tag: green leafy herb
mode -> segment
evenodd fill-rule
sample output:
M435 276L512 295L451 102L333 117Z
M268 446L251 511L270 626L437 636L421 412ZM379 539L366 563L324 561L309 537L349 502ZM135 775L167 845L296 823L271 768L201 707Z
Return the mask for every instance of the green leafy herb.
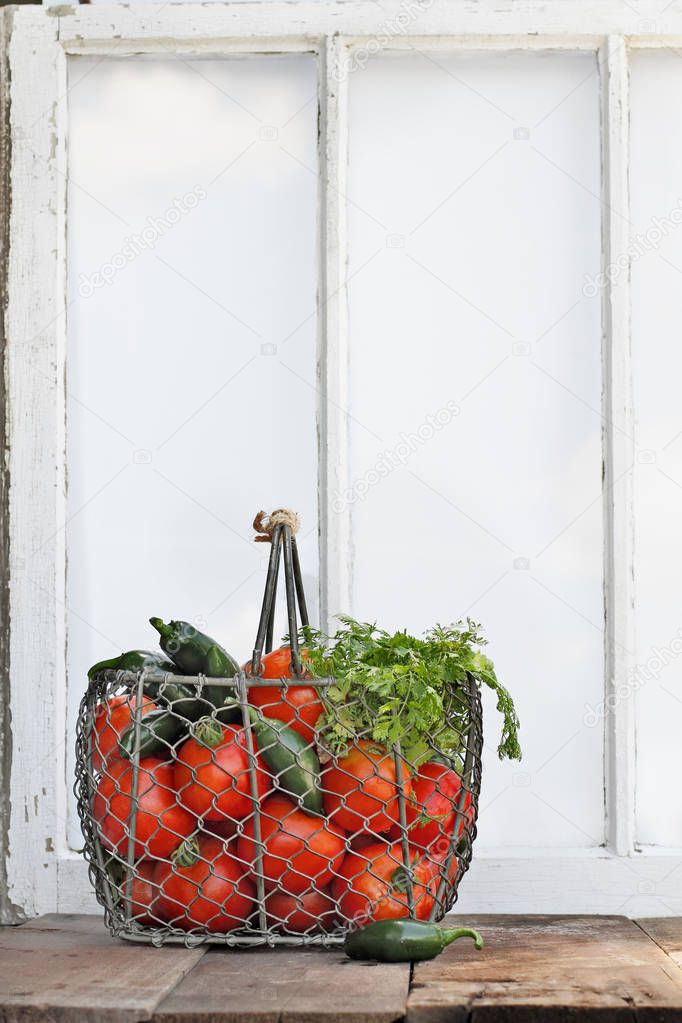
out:
M521 759L518 737L519 722L510 693L498 682L492 662L480 651L485 642L476 623L469 621L429 629L421 639L404 632L389 633L372 624L362 623L348 616L338 616L342 626L331 638L306 626L300 635L307 649L306 663L316 677L333 676L336 682L320 690L327 709L318 726L320 737L331 753L341 753L354 736L366 737L389 746L399 741L407 761L416 766L432 757L437 750L449 756L460 769L463 745L462 732L468 725L467 676L495 691L498 710L504 719L498 751L500 758Z

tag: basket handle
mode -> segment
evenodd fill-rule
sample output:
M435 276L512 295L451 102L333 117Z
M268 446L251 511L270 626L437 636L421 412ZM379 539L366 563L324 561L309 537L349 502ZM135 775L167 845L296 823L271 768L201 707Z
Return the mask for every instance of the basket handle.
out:
M287 509L278 509L269 515L262 511L258 513L253 524L257 532L256 542L270 542L271 548L261 613L251 663L251 674L256 676L261 674L263 648L269 653L272 648L274 628L274 617L280 561L283 552L288 625L290 640L292 676L298 678L303 675L298 638L297 605L302 625L307 626L309 622L295 534L300 526L298 514Z

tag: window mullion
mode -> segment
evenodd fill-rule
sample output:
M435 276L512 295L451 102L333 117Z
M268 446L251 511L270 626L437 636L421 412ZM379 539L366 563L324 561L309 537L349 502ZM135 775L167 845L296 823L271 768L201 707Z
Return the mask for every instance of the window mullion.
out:
M602 106L603 328L603 364L605 571L606 668L605 675L606 820L608 845L618 854L625 855L633 852L635 835L635 695L631 682L635 668L634 633L633 522L633 468L634 453L631 367L629 241L630 236L628 166L629 156L629 62L626 42L622 36L608 36L599 54L602 83ZM617 265L619 273L608 272Z
M321 628L328 628L337 613L350 610L351 573L349 557L350 543L350 506L342 499L348 485L348 336L346 278L347 264L346 193L348 127L345 62L346 46L339 36L330 36L323 39L319 59L320 175L320 208L319 359L319 424L321 564L320 592Z

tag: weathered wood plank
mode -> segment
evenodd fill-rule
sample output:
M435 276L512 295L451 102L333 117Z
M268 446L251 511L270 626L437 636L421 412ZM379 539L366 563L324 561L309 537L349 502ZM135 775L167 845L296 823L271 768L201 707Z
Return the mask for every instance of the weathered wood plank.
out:
M391 1023L404 1017L408 993L410 969L407 965L389 965L351 962L341 951L307 950L276 950L245 952L215 950L209 953L159 1006L153 1018L154 1023L319 1023Z
M203 956L203 950L178 948L157 949L127 943L111 938L100 921L96 927L94 917L73 918L63 927L56 926L52 917L18 927L0 929L0 1023L132 1023L150 1018L157 1005Z
M598 1020L602 1023L639 1020L682 1021L682 973L634 922L622 917L541 916L521 917L480 916L466 918L466 923L479 929L487 942L484 952L478 953L464 940L448 948L436 961L416 965L408 1006L406 1023L481 1023L485 1021L583 1021Z
M100 937L106 933L102 914L48 913L25 922L22 926L26 930L58 930L68 932L76 931L85 934L91 934Z
M678 966L682 967L682 917L667 917L665 918L643 918L635 921L649 936Z
M623 917L507 916L450 917L448 922L465 922L480 929L486 939L486 950L478 954L469 941L458 942L433 962L416 965L410 997L408 966L353 963L337 950L255 950L251 952L216 950L154 949L113 940L96 916L50 914L19 927L0 930L0 1023L131 1023L148 1019L156 1023L395 1023L497 1023L501 1021L627 1023L682 1023L682 935L682 919L630 921Z

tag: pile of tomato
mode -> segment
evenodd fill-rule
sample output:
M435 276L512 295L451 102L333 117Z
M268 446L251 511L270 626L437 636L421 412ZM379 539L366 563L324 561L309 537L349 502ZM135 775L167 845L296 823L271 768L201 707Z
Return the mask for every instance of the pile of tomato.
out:
M95 716L90 766L97 776L92 810L101 843L119 869L118 890L138 924L223 933L243 927L259 928L256 899L257 840L246 737L242 727L224 723L222 739L210 748L192 735L167 754L169 758L142 757L137 774L137 800L133 800L134 767L119 751L118 739L131 722L136 697L123 693L100 703ZM296 934L409 915L408 886L398 816L398 792L394 757L383 745L359 738L339 758L327 758L320 778L325 815L309 814L279 789L256 751L255 779L259 803L261 864L268 927ZM446 763L427 762L412 774L404 764L409 864L416 918L429 917L447 861L462 781ZM324 709L313 685L249 687L249 701L269 717L284 721L313 744L316 724ZM289 676L290 650L283 648L264 657L264 679ZM135 841L133 878L126 875L131 835ZM467 793L463 813L471 822L474 811ZM152 700L144 698L142 715L156 708ZM458 861L453 857L448 868L454 877Z

